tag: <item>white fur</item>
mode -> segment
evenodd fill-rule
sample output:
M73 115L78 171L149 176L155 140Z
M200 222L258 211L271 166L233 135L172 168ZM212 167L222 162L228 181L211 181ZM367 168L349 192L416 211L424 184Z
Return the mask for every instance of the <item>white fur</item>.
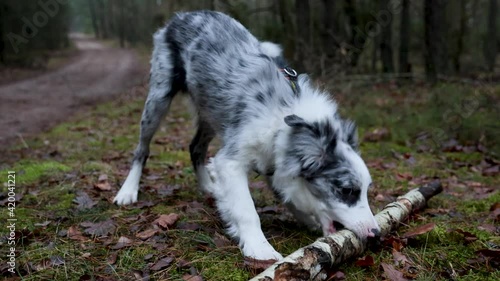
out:
M137 202L139 187L140 178L142 173L142 166L138 165L134 165L131 169L128 175L126 180L122 186L118 193L112 201L119 205L123 205L130 204Z
M282 48L277 44L270 42L261 42L260 44L262 52L267 55L271 57L277 57L282 55Z

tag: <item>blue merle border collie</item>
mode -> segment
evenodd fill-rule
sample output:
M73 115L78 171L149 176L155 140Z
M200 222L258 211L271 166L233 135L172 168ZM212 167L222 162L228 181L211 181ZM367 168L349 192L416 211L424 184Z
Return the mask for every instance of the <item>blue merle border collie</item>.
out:
M335 233L337 225L342 225L364 239L378 235L379 227L369 207L367 193L371 183L371 176L358 151L358 140L354 123L341 118L337 111L337 105L330 95L315 88L305 74L297 76L292 69L284 68L280 47L272 43L259 41L239 22L222 13L209 11L178 13L166 26L155 33L151 65L150 88L142 116L139 141L128 177L113 201L119 205L137 202L141 173L149 154L150 142L175 95L180 91L188 92L196 109L198 120L196 133L189 147L191 160L197 175L199 186L214 197L221 217L228 226L228 233L238 240L244 256L262 260L283 258L265 238L248 186L248 173L253 170L267 177L270 187L287 206L298 220L313 228L321 229L324 235ZM223 145L215 156L206 161L207 148L212 139L218 135Z

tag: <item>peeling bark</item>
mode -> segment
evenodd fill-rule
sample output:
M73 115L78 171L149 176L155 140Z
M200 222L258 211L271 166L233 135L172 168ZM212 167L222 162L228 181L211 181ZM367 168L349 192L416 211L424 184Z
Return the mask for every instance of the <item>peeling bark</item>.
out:
M327 276L325 269L342 262L349 258L362 254L365 250L366 246L366 242L361 240L352 232L348 230L342 230L334 234L320 238L313 243L296 251L270 267L249 281L268 281L273 280L277 281L294 280L326 280ZM414 211L424 208L429 199L442 191L442 187L439 180L422 187L415 189L400 197L398 197L396 201L389 204L379 213L375 217L380 226L382 236L386 235L396 228Z

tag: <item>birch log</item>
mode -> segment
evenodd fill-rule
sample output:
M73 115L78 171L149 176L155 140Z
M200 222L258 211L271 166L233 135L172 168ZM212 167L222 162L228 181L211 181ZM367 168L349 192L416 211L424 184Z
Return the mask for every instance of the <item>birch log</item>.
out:
M305 247L299 249L282 260L274 264L263 272L249 281L269 281L273 280L278 281L293 280L297 281L302 280L326 280L327 276L325 269L342 262L349 258L357 256L363 253L366 247L366 242L361 240L352 232L348 230L342 230L328 236L320 238L313 243ZM416 189L412 190L403 196L398 197L396 201L389 204L379 213L375 217L381 229L381 236L385 236L393 230L397 228L400 223L405 221L411 213L425 207L428 200L435 195L442 191L442 187L439 181L436 181Z

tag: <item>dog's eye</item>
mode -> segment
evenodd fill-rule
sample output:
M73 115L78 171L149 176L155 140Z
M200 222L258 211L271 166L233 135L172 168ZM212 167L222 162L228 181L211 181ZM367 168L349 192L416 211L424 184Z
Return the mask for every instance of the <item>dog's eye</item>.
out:
M342 188L341 191L343 195L348 195L352 194L353 190L352 188Z

